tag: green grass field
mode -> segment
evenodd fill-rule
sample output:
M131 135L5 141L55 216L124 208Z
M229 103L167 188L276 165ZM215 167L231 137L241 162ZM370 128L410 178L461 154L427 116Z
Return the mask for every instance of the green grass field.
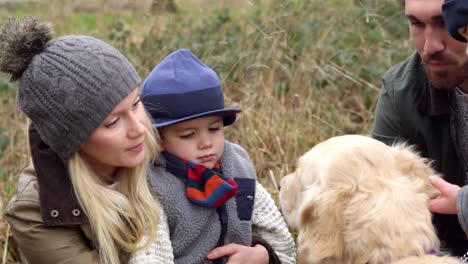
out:
M57 37L67 34L82 34L91 35L108 41L125 54L136 66L141 76L145 77L158 62L172 51L181 48L188 48L216 71L222 80L227 106L237 106L243 109L236 123L226 130L228 139L242 145L249 153L256 167L260 180L276 198L276 185L281 177L294 169L297 158L317 143L335 135L350 134L369 134L372 125L373 113L383 74L389 67L405 58L412 50L403 13L394 0L254 0L220 1L196 0L176 1L176 13L150 9L148 3L132 1L103 0L73 1L51 0L13 4L0 4L0 21L2 25L9 16L20 18L30 15L52 22ZM9 84L7 76L0 76L0 206L3 210L15 191L17 175L29 161L26 132L29 121L15 107L17 84ZM15 263L16 257L6 222L2 219L0 223L0 237L2 252L2 263Z

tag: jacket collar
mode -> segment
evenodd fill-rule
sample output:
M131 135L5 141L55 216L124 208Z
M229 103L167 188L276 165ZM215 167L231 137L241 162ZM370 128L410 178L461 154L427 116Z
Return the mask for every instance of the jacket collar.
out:
M419 96L417 106L418 111L422 113L430 116L434 116L445 115L450 113L450 99L451 91L435 89L432 85L430 81L426 81L423 93Z
M42 139L32 123L29 128L29 138L33 163L36 173L39 186L39 197L42 218L44 225L51 226L78 225L88 223L87 217L84 213L75 195L66 166L59 157Z

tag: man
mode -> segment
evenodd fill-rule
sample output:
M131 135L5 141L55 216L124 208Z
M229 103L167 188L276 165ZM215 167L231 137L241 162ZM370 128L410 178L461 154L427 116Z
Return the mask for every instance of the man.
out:
M468 92L468 59L465 54L465 44L452 38L446 30L442 10L443 0L399 0L403 7L408 21L411 39L414 43L416 50L411 56L388 71L383 77L383 87L378 102L372 134L374 138L389 144L399 141L403 141L415 146L422 155L434 161L433 167L442 174L448 182L462 186L466 184L468 172L468 123L464 121L468 118L468 97L463 95ZM454 254L460 256L464 254L468 248L468 240L461 228L456 215L434 214L434 223L437 229L444 248Z

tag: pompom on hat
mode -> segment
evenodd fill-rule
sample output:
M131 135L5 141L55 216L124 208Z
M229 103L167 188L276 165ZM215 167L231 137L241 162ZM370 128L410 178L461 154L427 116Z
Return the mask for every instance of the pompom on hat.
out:
M467 42L467 39L461 35L458 31L461 27L468 25L468 0L445 0L442 6L443 13L445 24L449 33L450 33L452 37L459 41L463 42Z
M199 60L193 53L186 49L180 49L172 53L162 60L152 71L142 84L141 97L146 109L151 115L153 119L153 126L158 128L210 115L219 115L223 117L224 126L228 126L235 122L237 113L241 111L239 108L224 108L224 99L220 81L216 73L210 68Z
M20 22L10 18L0 31L0 71L10 75L11 81L20 80L17 101L17 106L31 119L45 143L60 156L63 161L67 162L72 154L78 151L80 147L99 126L114 108L118 104L140 84L141 80L132 64L118 51L107 43L89 36L65 36L52 41L52 30L48 24L39 22L33 18L29 17Z

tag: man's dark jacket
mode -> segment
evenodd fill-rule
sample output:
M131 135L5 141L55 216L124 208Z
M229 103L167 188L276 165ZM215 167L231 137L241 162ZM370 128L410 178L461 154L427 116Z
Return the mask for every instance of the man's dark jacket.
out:
M419 55L415 52L408 58L388 71L383 77L383 85L377 106L372 136L377 139L389 145L396 142L405 142L415 146L421 155L433 161L433 166L447 181L460 186L465 186L465 165L456 150L455 130L451 129L450 114L450 101L451 93L447 91L435 90L427 79L423 63ZM457 215L444 215L434 214L433 220L443 247L457 255L463 255L468 249L468 240L457 219Z

